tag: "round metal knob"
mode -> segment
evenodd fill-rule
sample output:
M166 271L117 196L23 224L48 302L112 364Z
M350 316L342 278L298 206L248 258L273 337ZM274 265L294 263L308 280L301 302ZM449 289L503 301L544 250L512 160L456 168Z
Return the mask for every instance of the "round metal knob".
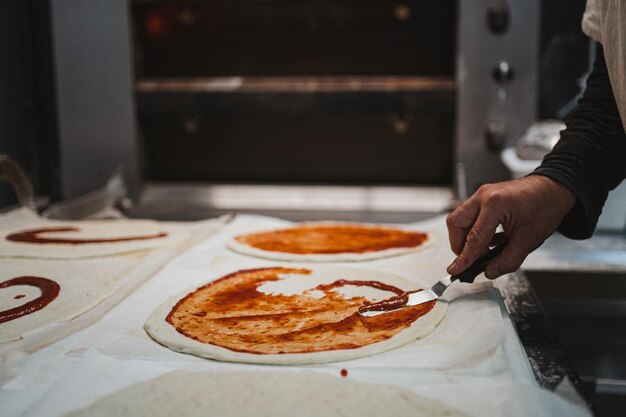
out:
M194 117L188 117L183 120L182 124L182 128L185 133L189 135L193 135L197 133L199 129L200 124L198 119Z
M513 80L514 76L514 70L507 61L503 60L498 62L492 71L492 75L495 81L500 85L507 85Z
M487 147L490 151L494 152L498 152L502 150L506 141L507 131L504 121L491 121L487 123L485 130L485 139Z
M487 6L487 24L490 31L495 34L504 34L508 29L510 21L510 16L509 7L506 0L491 0Z
M407 134L411 128L412 119L409 115L403 114L397 114L393 113L390 117L391 124L396 134L403 135Z
M411 15L411 7L405 4L399 4L394 7L393 12L396 19L400 21L406 21L410 19Z

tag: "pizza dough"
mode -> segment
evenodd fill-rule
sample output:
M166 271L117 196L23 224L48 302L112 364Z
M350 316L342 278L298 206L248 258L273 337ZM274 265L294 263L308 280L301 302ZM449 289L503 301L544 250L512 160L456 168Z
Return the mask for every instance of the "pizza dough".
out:
M415 290L417 285L393 274L365 269L323 267L311 269L277 267L238 271L214 281L194 291L171 298L156 309L147 320L145 328L151 337L172 350L224 361L270 364L304 364L343 361L372 355L402 346L430 333L445 316L447 305L441 301L367 319L358 316L357 309L365 303L378 301L394 295L389 288L382 290L371 286L395 286L395 291Z
M399 255L419 250L433 243L433 236L429 233L413 231L386 226L354 223L332 222L309 222L298 224L290 227L235 236L226 243L230 249L242 254L277 260L296 261L333 262L342 261L363 261Z
M24 333L55 323L70 321L91 309L112 294L115 288L115 280L129 270L135 262L131 259L122 258L105 264L92 260L84 260L77 262L10 259L2 260L2 267L0 271L0 284L21 277L35 277L45 279L53 287L58 284L58 294L40 309L14 318L15 314L7 316L8 312L19 310L21 306L25 306L41 297L42 291L38 287L30 285L13 285L0 288L0 316L5 318L0 324L0 343L19 340Z
M167 246L175 245L183 241L189 236L188 232L172 226L150 221L137 220L105 221L50 221L39 219L27 225L0 230L0 257L20 257L52 259L70 259L108 256L125 253Z
M175 371L149 381L141 382L113 394L101 398L88 407L69 413L67 417L92 417L125 416L148 417L200 417L209 416L232 417L287 416L318 417L348 416L377 417L383 416L405 417L458 417L467 415L458 410L391 385L365 383L351 378L342 378L315 372L251 372L207 373Z

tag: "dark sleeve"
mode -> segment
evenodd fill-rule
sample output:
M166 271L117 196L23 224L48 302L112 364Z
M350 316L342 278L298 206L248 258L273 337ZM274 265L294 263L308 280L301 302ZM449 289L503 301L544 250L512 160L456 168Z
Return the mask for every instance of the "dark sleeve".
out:
M561 138L555 147L544 159L541 165L532 173L549 177L569 188L577 198L575 206L565 217L558 230L567 237L578 239L588 238L592 235L609 191L616 187L626 176L626 137L611 86L602 47L598 45L597 56L591 73L588 78L586 89L577 106L566 119L566 129L561 132Z

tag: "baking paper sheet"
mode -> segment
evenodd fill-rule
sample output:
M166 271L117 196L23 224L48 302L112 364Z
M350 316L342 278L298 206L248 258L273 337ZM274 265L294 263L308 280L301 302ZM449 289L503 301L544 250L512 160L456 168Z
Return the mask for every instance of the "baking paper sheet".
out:
M324 372L339 378L340 367L313 368L260 366L228 364L209 361L198 362L180 361L150 361L135 359L118 359L89 350L82 358L74 358L65 371L48 390L40 391L4 389L0 391L0 401L4 406L0 415L16 415L28 406L26 415L34 417L52 417L61 416L68 412L88 406L98 398L118 391L135 383L152 379L175 370L182 370L198 372L220 372L237 371ZM555 416L582 417L591 415L582 406L541 389L530 383L516 381L507 374L493 375L489 377L464 375L450 375L446 373L386 372L348 368L348 377L371 383L395 385L424 397L431 398L464 411L469 415L478 417L493 416ZM278 393L273 401L281 401ZM208 409L206 415L212 415Z
M294 367L284 367L223 363L174 352L152 341L142 328L149 313L170 296L196 287L236 269L285 263L252 258L236 254L225 248L224 243L233 235L288 225L286 221L258 216L240 216L215 234L174 259L151 279L111 310L98 323L63 341L61 347L53 345L22 361L16 367L18 375L0 389L1 415L14 415L17 411L29 416L56 416L87 405L98 398L136 382L152 378L175 369L206 371L263 370L327 372L338 376L340 369L348 369L349 376L371 382L394 384L451 405L477 416L517 415L522 416L549 415L577 416L590 415L584 409L536 386L522 348L495 289L484 279L476 285L455 284L445 293L450 303L447 317L436 330L425 338L398 349L371 357L340 363ZM429 249L400 257L341 265L385 270L400 275L422 287L431 285L445 274L445 268L454 256L448 248L444 217L406 227L435 233L438 242Z
M142 329L143 324L152 311L171 296L197 287L236 270L264 266L291 265L297 264L283 261L262 260L234 253L225 247L225 242L233 235L261 229L284 226L285 222L275 219L257 216L240 216L212 238L178 257L153 278L126 302L112 312L92 329L82 342L75 347L74 353L91 348L115 357L136 357L172 360L181 355L159 345L152 341ZM450 301L447 315L435 331L423 339L397 349L371 357L348 361L351 367L385 369L397 368L406 369L443 369L455 367L461 368L473 365L494 354L503 339L502 317L497 295L490 282L483 282L474 286L463 284L449 290L446 294ZM439 221L426 226L439 240L434 246L413 254L381 260L335 264L359 268L377 269L394 272L422 287L431 285L445 274L445 268L453 256L446 247ZM503 366L497 355L488 366L495 372ZM320 264L296 263L302 265L313 267Z
M58 322L23 334L22 340L6 343L0 343L0 383L4 382L14 373L10 371L10 366L31 354L97 322L112 308L117 305L177 254L186 250L214 233L226 223L229 218L223 217L199 222L167 222L169 228L184 230L187 239L167 246L96 258L82 259L75 259L70 262L86 264L90 267L103 269L109 266L119 269L123 265L127 272L115 278L115 291L108 297L92 309L68 322ZM0 229L37 226L46 222L27 209L18 209L0 216ZM51 265L55 265L55 260L38 261L26 258L12 258L11 263L23 262L26 268L30 262L46 262ZM69 260L57 260L60 265Z

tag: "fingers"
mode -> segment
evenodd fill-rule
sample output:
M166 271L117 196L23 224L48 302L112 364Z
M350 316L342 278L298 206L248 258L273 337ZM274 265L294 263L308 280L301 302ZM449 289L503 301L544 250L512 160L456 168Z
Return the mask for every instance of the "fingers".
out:
M457 255L461 253L465 244L466 236L474 224L480 212L480 203L474 198L470 198L451 213L448 216L446 220L449 236L451 250Z
M504 274L514 272L518 270L528 255L543 243L543 239L533 237L529 234L521 231L517 231L512 233L508 244L501 254L490 262L485 269L485 276L490 279L494 279Z
M447 222L451 249L458 256L448 268L448 272L455 275L464 271L480 256L486 252L498 224L501 224L509 239L509 243L502 253L487 265L485 275L491 278L517 270L530 252L537 248L558 226L575 203L575 197L570 191L550 180L539 176L529 176L524 178L496 184L488 184L481 186L471 198L448 216Z
M485 276L490 279L494 279L504 274L513 272L519 269L528 254L534 250L537 245L530 240L525 238L518 233L510 237L509 242L500 255L491 261L487 266L485 270Z
M496 229L499 224L499 216L494 212L488 209L484 208L479 213L478 217L469 231L465 239L465 243L461 252L452 264L448 268L448 273L455 275L465 271L475 261L488 250L490 242L494 236Z

